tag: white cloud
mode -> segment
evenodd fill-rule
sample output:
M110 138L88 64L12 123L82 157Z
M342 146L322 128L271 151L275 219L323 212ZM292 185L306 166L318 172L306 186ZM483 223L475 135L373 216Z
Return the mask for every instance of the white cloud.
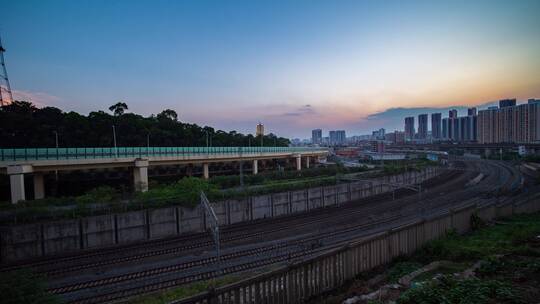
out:
M62 100L61 98L44 92L36 92L21 90L12 90L13 98L15 100L32 102L34 104L39 107L50 106L57 106Z

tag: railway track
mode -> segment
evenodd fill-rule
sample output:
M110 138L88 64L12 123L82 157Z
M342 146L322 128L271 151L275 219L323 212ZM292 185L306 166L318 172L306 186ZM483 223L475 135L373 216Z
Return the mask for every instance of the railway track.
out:
M98 297L93 296L75 301L74 303L98 303L94 301L108 301L151 291L167 288L170 286L175 286L178 284L184 284L192 282L196 280L208 279L212 277L212 271L200 273L195 275L189 274L184 277L167 280L159 283L151 284L146 284L140 288L134 287L122 291L109 293ZM259 267L256 265L268 265L265 263L277 263L277 261L282 260L287 256L309 255L313 250L302 250L291 253L283 254L277 257L266 258L256 261L252 261L236 266L243 267L240 269L245 270ZM437 207L447 207L451 206L452 200L445 200L445 204L440 204L440 199L436 199L439 203ZM392 219L384 219L388 222L393 222L395 219L404 217L401 211L398 215L394 215ZM471 194L471 190L464 191L463 195L467 196ZM341 234L345 231L341 230L332 234ZM328 237L328 235L318 236L319 237ZM378 224L383 224L380 220ZM364 225L365 228L370 225ZM348 229L350 232L351 228Z
M75 284L68 289L63 289L55 290L55 292L65 292L75 289L80 289L88 286L103 285L111 281L115 282L122 281L126 281L133 278L139 278L148 274L150 275L160 273L167 272L171 270L170 266L169 268L153 269L149 271L145 272L133 273L128 275L121 278L117 277L107 279L107 281L102 281L88 282L82 283L85 285L79 285ZM371 225L381 225L385 223L389 223L396 220L402 216L402 214L395 214L393 217L384 219L385 222L378 220L371 224L365 225L356 225L343 229L325 233L317 236L316 239L327 238L336 235L354 231L358 230L367 229ZM313 240L313 238L309 239L305 239L293 244L293 245L297 245L303 242L309 242ZM356 216L355 213L346 219L340 218L339 221L348 221ZM186 269L184 265L179 265L173 269ZM388 208L385 206L383 206L379 208ZM403 202L404 205L409 202ZM188 281L184 280L184 282L192 282ZM300 251L305 251L305 247L304 249ZM95 297L93 294L91 298ZM289 253L285 254L289 256ZM90 301L90 298L86 300ZM350 240L351 238L347 239Z
M56 276L78 271L122 263L134 262L149 258L192 251L197 249L201 250L213 246L213 242L206 233L157 243L139 244L134 248L130 245L116 251L99 253L79 254L68 257L51 258L44 261L31 262L23 264L25 268L30 268L34 271L50 276ZM255 222L223 229L221 238L224 245L236 241L261 238L268 234L283 232L289 230L291 226L303 227L326 220L336 214L327 214L329 210L344 212L357 209L359 205L383 201L391 197L390 192L358 200L353 203L347 203L334 207L321 208L308 212L286 217ZM402 197L413 192L405 189L398 189L395 197ZM0 271L6 271L22 267L20 264L7 267L3 267ZM452 173L435 180L437 182L451 178L457 174ZM263 222L268 222L272 224L270 228L261 229L258 225L266 226ZM434 181L425 182L425 187L430 187Z
M384 194L335 207L324 208L301 214L241 225L237 225L224 230L223 241L232 251L223 255L223 263L229 264L222 269L224 274L241 272L294 259L304 258L317 252L358 237L359 233L378 227L386 227L418 216L418 212L436 212L456 205L455 201L460 198L465 201L487 191L494 191L502 186L511 188L515 181L515 172L503 164L488 164L480 162L473 165L479 171L487 172L486 177L478 186L453 192L451 198L442 199L440 193L464 185L470 173L451 171L440 178L450 183L441 184L436 180L427 181L422 187L429 189L420 203L415 196L407 196L412 191L402 189L396 192L396 197L403 197L395 201L391 201L391 193ZM49 292L57 294L67 295L66 299L74 303L99 303L111 301L192 282L212 278L220 274L213 268L217 258L210 256L203 256L196 259L174 264L66 284L50 288ZM169 255L187 254L191 251L209 248L212 243L203 233L190 236L143 244L149 247L127 246L116 253L111 249L101 253L95 252L67 257L49 259L50 265L46 261L27 264L34 270L46 274L49 278L122 264L138 262L151 258L157 258ZM271 244L263 244L256 248L236 249L240 243L259 241L263 239L279 238L280 234L314 230L319 228L310 236L291 241L287 241ZM379 218L356 224L347 224L366 214L383 214ZM323 240L329 240L325 246L318 248L311 248L302 245L315 243ZM336 228L328 232L328 228L335 224ZM262 224L263 229L252 228ZM460 167L471 166L464 163ZM153 247L165 247L156 250Z

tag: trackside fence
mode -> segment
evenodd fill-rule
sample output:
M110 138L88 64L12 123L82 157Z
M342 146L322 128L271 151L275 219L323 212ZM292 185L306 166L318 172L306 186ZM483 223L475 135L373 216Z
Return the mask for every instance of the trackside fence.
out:
M425 219L420 219L409 224L383 232L314 257L296 264L282 267L276 270L196 295L185 299L174 301L173 304L207 304L290 303L298 303L312 297L334 289L363 272L387 263L399 256L408 255L419 249L429 241L444 236L449 230L454 229L459 233L463 233L471 229L470 218L475 213L484 220L491 220L496 217L524 213L531 213L540 211L540 198L536 197L519 203L513 203L502 205L479 206L475 203L463 208L449 211L440 215Z
M145 209L53 221L36 221L29 223L12 223L17 215L3 215L0 211L0 263L18 261L84 250L97 250L101 248L173 237L186 234L205 232L210 226L210 220L200 206L193 208L178 206ZM417 184L438 176L445 171L435 167L428 167L420 171L406 172L400 174L373 179L370 183L359 181L328 186L314 187L298 190L259 195L215 202L210 204L216 213L220 226L245 223L251 221L297 214L323 208L340 206L346 203L389 192L395 189L387 183Z

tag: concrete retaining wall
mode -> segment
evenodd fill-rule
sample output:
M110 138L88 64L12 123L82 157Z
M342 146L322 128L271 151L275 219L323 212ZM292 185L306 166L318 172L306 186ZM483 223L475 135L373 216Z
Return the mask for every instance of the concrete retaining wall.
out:
M430 240L442 237L451 229L461 232L470 230L470 216L475 212L488 216L492 212L484 212L483 208L478 208L473 203L470 207L452 211L436 217L418 221L380 233L364 239L324 253L295 264L284 266L266 273L187 298L173 302L177 304L198 304L219 302L235 304L245 303L245 299L255 299L254 303L270 303L283 304L302 303L313 297L340 287L346 282L351 280L363 272L388 263L393 259L405 255L409 255L420 248ZM521 204L515 205L511 204L513 211L519 210L525 212L536 211L540 210L540 200L530 200ZM505 215L509 208L500 213ZM506 206L498 206L498 210Z
M157 238L173 236L178 233L178 222L176 208L172 207L168 208L164 208L149 210L148 214L149 218L149 238Z
M128 212L109 215L95 216L72 220L66 220L36 224L20 225L12 225L0 227L0 262L7 262L63 253L77 250L115 245L176 236L180 234L202 232L206 230L209 222L201 208L168 207L164 208ZM221 225L227 225L254 220L288 215L324 207L333 206L379 193L389 189L382 189L380 183L375 181L372 187L369 183L359 182L277 193L269 195L261 195L238 200L230 200L211 204ZM420 182L419 173L413 172L403 174L394 178L400 181L411 182L416 179ZM431 176L421 175L428 178L436 174L433 169Z
M116 214L116 225L117 243L121 244L144 240L148 238L147 217L147 213L146 209L141 211L135 211Z
M94 248L112 245L116 243L115 232L115 224L114 215L102 215L100 216L95 216L83 218L81 220L82 227L81 225L82 244L83 248Z
M67 220L50 223L42 227L43 243L43 251L44 255L49 255L78 250L80 247L80 229L78 220Z

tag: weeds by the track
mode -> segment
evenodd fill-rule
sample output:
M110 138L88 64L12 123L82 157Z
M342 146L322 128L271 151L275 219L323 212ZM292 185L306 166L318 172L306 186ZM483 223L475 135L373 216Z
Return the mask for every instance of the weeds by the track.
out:
M491 226L484 225L467 235L459 235L451 231L446 237L432 241L411 256L398 258L385 269L379 269L368 276L360 277L332 295L314 299L311 303L340 303L346 298L359 293L366 294L385 283L395 283L398 278L434 261L451 261L443 266L419 275L413 280L412 287L404 292L394 302L402 304L425 303L529 303L540 298L540 213L528 215L517 215L497 222ZM479 261L484 261L473 277L463 278L456 278L455 274L463 271ZM374 285L368 284L376 274L383 276L383 280ZM369 303L387 303L387 301L377 301Z
M36 275L27 270L23 269L14 271L0 273L0 302L7 304L57 304L62 302L56 295L48 294L45 290L45 281L44 277Z
M166 290L158 293L137 297L127 301L125 303L134 304L164 304L179 299L195 295L213 288L233 283L242 279L242 277L235 275L230 275L224 277L211 280L198 282Z

